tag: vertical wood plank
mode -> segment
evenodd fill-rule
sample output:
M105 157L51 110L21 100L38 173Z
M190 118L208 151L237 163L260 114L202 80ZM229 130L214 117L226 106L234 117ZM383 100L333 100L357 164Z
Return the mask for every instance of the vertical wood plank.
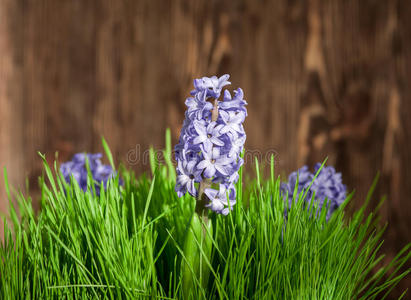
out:
M0 166L1 170L0 181L0 212L6 212L8 208L8 201L6 195L3 174L3 168L7 168L9 182L11 186L20 186L24 180L24 174L23 170L25 162L25 157L22 151L24 147L22 140L22 130L24 125L22 117L22 91L21 87L22 77L22 29L20 21L22 20L22 11L19 3L11 0L0 1ZM4 223L0 221L0 241L3 237L3 227Z

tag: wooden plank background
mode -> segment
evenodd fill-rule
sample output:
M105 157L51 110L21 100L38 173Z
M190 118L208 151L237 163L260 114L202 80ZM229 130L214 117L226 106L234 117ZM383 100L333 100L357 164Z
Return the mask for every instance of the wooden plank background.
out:
M191 88L193 78L205 75L231 73L233 87L241 86L249 103L246 123L247 137L246 147L253 151L277 153L277 170L285 174L304 164L313 164L327 157L343 174L344 180L350 188L356 190L356 199L359 206L378 171L382 173L374 203L384 194L389 198L383 208L383 217L391 225L386 235L388 258L410 240L411 204L411 2L398 0L383 1L363 0L258 1L254 0L208 1L170 0L166 1L12 0L0 0L0 165L7 167L10 180L14 186L24 189L26 177L34 195L38 177L42 169L37 151L44 152L52 161L57 150L61 160L69 159L73 153L81 151L101 151L100 136L104 135L117 159L140 171L147 169L142 159L148 146L163 147L165 128L171 127L174 143L178 137L184 113L184 100ZM8 207L2 179L0 185L2 211ZM138 162L135 151L140 153Z

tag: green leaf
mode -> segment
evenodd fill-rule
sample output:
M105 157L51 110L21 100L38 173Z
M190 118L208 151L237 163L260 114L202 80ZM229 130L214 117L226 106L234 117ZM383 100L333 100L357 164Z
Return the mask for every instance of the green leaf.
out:
M115 169L115 167L113 159L112 154L108 145L104 137L102 137L102 144L107 157L111 166L114 171Z

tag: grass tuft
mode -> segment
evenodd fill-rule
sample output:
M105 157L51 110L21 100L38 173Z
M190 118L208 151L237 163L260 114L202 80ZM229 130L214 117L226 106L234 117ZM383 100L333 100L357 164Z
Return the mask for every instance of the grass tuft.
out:
M152 175L136 177L134 173L120 166L117 178L111 179L98 197L90 184L86 192L82 191L76 182L66 183L55 165L54 173L42 155L46 177L40 178L41 196L41 210L37 215L32 209L31 198L17 192L13 196L18 203L19 211L12 205L10 209L11 224L4 217L5 237L0 246L0 294L6 299L32 298L37 299L61 298L76 299L100 298L105 299L177 299L182 297L182 264L185 260L184 245L188 225L194 210L195 200L188 196L179 199L173 189L176 177L171 158L171 140L168 131L166 148L164 152L166 165L158 164L153 148L150 153ZM384 228L379 226L378 209L367 216L365 210L376 184L374 183L363 207L351 217L345 215L344 208L351 199L351 194L342 207L335 212L327 223L325 209L315 218L312 213L314 206L308 211L303 208L304 195L300 195L297 205L293 205L286 220L284 216L284 202L280 196L280 178L275 176L273 156L270 167L270 178L266 181L260 174L260 164L256 161L256 179L244 185L242 169L237 187L237 204L227 217L210 213L212 225L212 255L206 262L211 271L207 287L202 287L200 278L193 278L192 299L384 299L391 291L410 271L401 272L411 255L411 244L406 245L390 264L375 270L383 256L379 254ZM114 164L107 143L103 139L103 146L114 169ZM5 171L6 190L9 190Z

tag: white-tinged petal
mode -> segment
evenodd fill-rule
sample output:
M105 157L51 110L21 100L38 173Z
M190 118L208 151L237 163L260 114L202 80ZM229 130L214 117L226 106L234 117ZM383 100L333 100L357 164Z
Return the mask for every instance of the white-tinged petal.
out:
M204 148L203 146L204 154L204 152L209 153L211 152L213 145L213 143L209 140L211 139L206 139L203 143Z
M212 152L212 159L215 159L220 157L220 148L216 147L213 147Z
M183 173L184 171L183 163L182 160L178 160L177 164L178 168L179 171Z
M224 167L223 165L215 164L215 170L216 168L218 172L219 171L222 175L227 176L229 175L229 172L228 168Z
M191 180L187 185L187 189L191 196L192 195L194 197L198 196L197 195L197 191L195 187L194 180Z
M214 144L218 146L224 146L224 142L216 137L214 137L214 136L210 138L210 141Z
M224 95L223 99L226 101L230 101L232 98L230 92L227 90L224 91Z
M214 200L205 206L216 212L220 212L223 208L224 210L224 205L217 199Z
M212 110L213 108L213 107L212 103L208 102L206 102L203 108L203 110Z
M175 191L177 192L177 196L180 198L184 196L185 194L186 193L179 190Z
M221 135L220 130L226 125L220 124L216 126L213 131L213 135L217 137Z
M238 172L235 172L230 176L229 181L236 183L238 182L239 176Z
M207 178L212 178L215 174L216 170L213 164L209 164L205 169L204 172L204 176Z
M243 133L243 129L241 128L239 124L232 123L231 126L231 128L235 131L239 133Z
M239 124L244 122L245 118L245 113L241 111L239 113L235 115L231 118L231 122L234 123Z
M206 130L208 134L211 134L216 124L216 122L210 122L207 127Z
M212 163L208 160L202 160L204 161L199 162L197 166L197 169L201 170L204 169L210 165Z
M224 126L220 131L220 134L225 134L231 130L231 126L229 125Z
M196 163L197 165L197 161L193 160L188 162L186 167L187 171L191 174L194 174L195 168Z
M204 144L200 145L200 148L205 160L210 160L212 159L212 155L211 151L206 151L209 149L206 149Z
M204 191L205 195L211 200L215 198L217 196L218 192L217 190L210 188L206 188Z
M222 110L219 110L219 114L224 122L225 123L227 123L229 119L229 115L226 111Z
M195 99L192 97L188 97L190 98L187 98L185 102L186 106L190 109L192 109L193 106L196 106Z
M229 74L225 74L221 76L220 76L218 80L218 81L221 85L221 83L227 81L229 79L230 75Z
M198 144L203 143L206 139L207 141L207 136L205 135L200 135L196 137L195 137L193 141L193 144Z
M233 162L233 159L225 155L224 156L220 156L216 161L216 164L223 165L227 165Z
M185 186L190 179L187 175L183 174L185 175L179 175L177 178L177 182L182 185Z
M234 94L236 99L242 100L243 98L243 94L244 96L243 90L240 88L236 88L238 89L234 90Z
M203 91L201 92L196 95L198 100L201 104L203 104L207 103L206 100L206 95L207 95L206 91Z
M194 127L196 131L199 135L203 135L206 136L207 134L207 132L205 126L200 122L196 120L193 123Z

